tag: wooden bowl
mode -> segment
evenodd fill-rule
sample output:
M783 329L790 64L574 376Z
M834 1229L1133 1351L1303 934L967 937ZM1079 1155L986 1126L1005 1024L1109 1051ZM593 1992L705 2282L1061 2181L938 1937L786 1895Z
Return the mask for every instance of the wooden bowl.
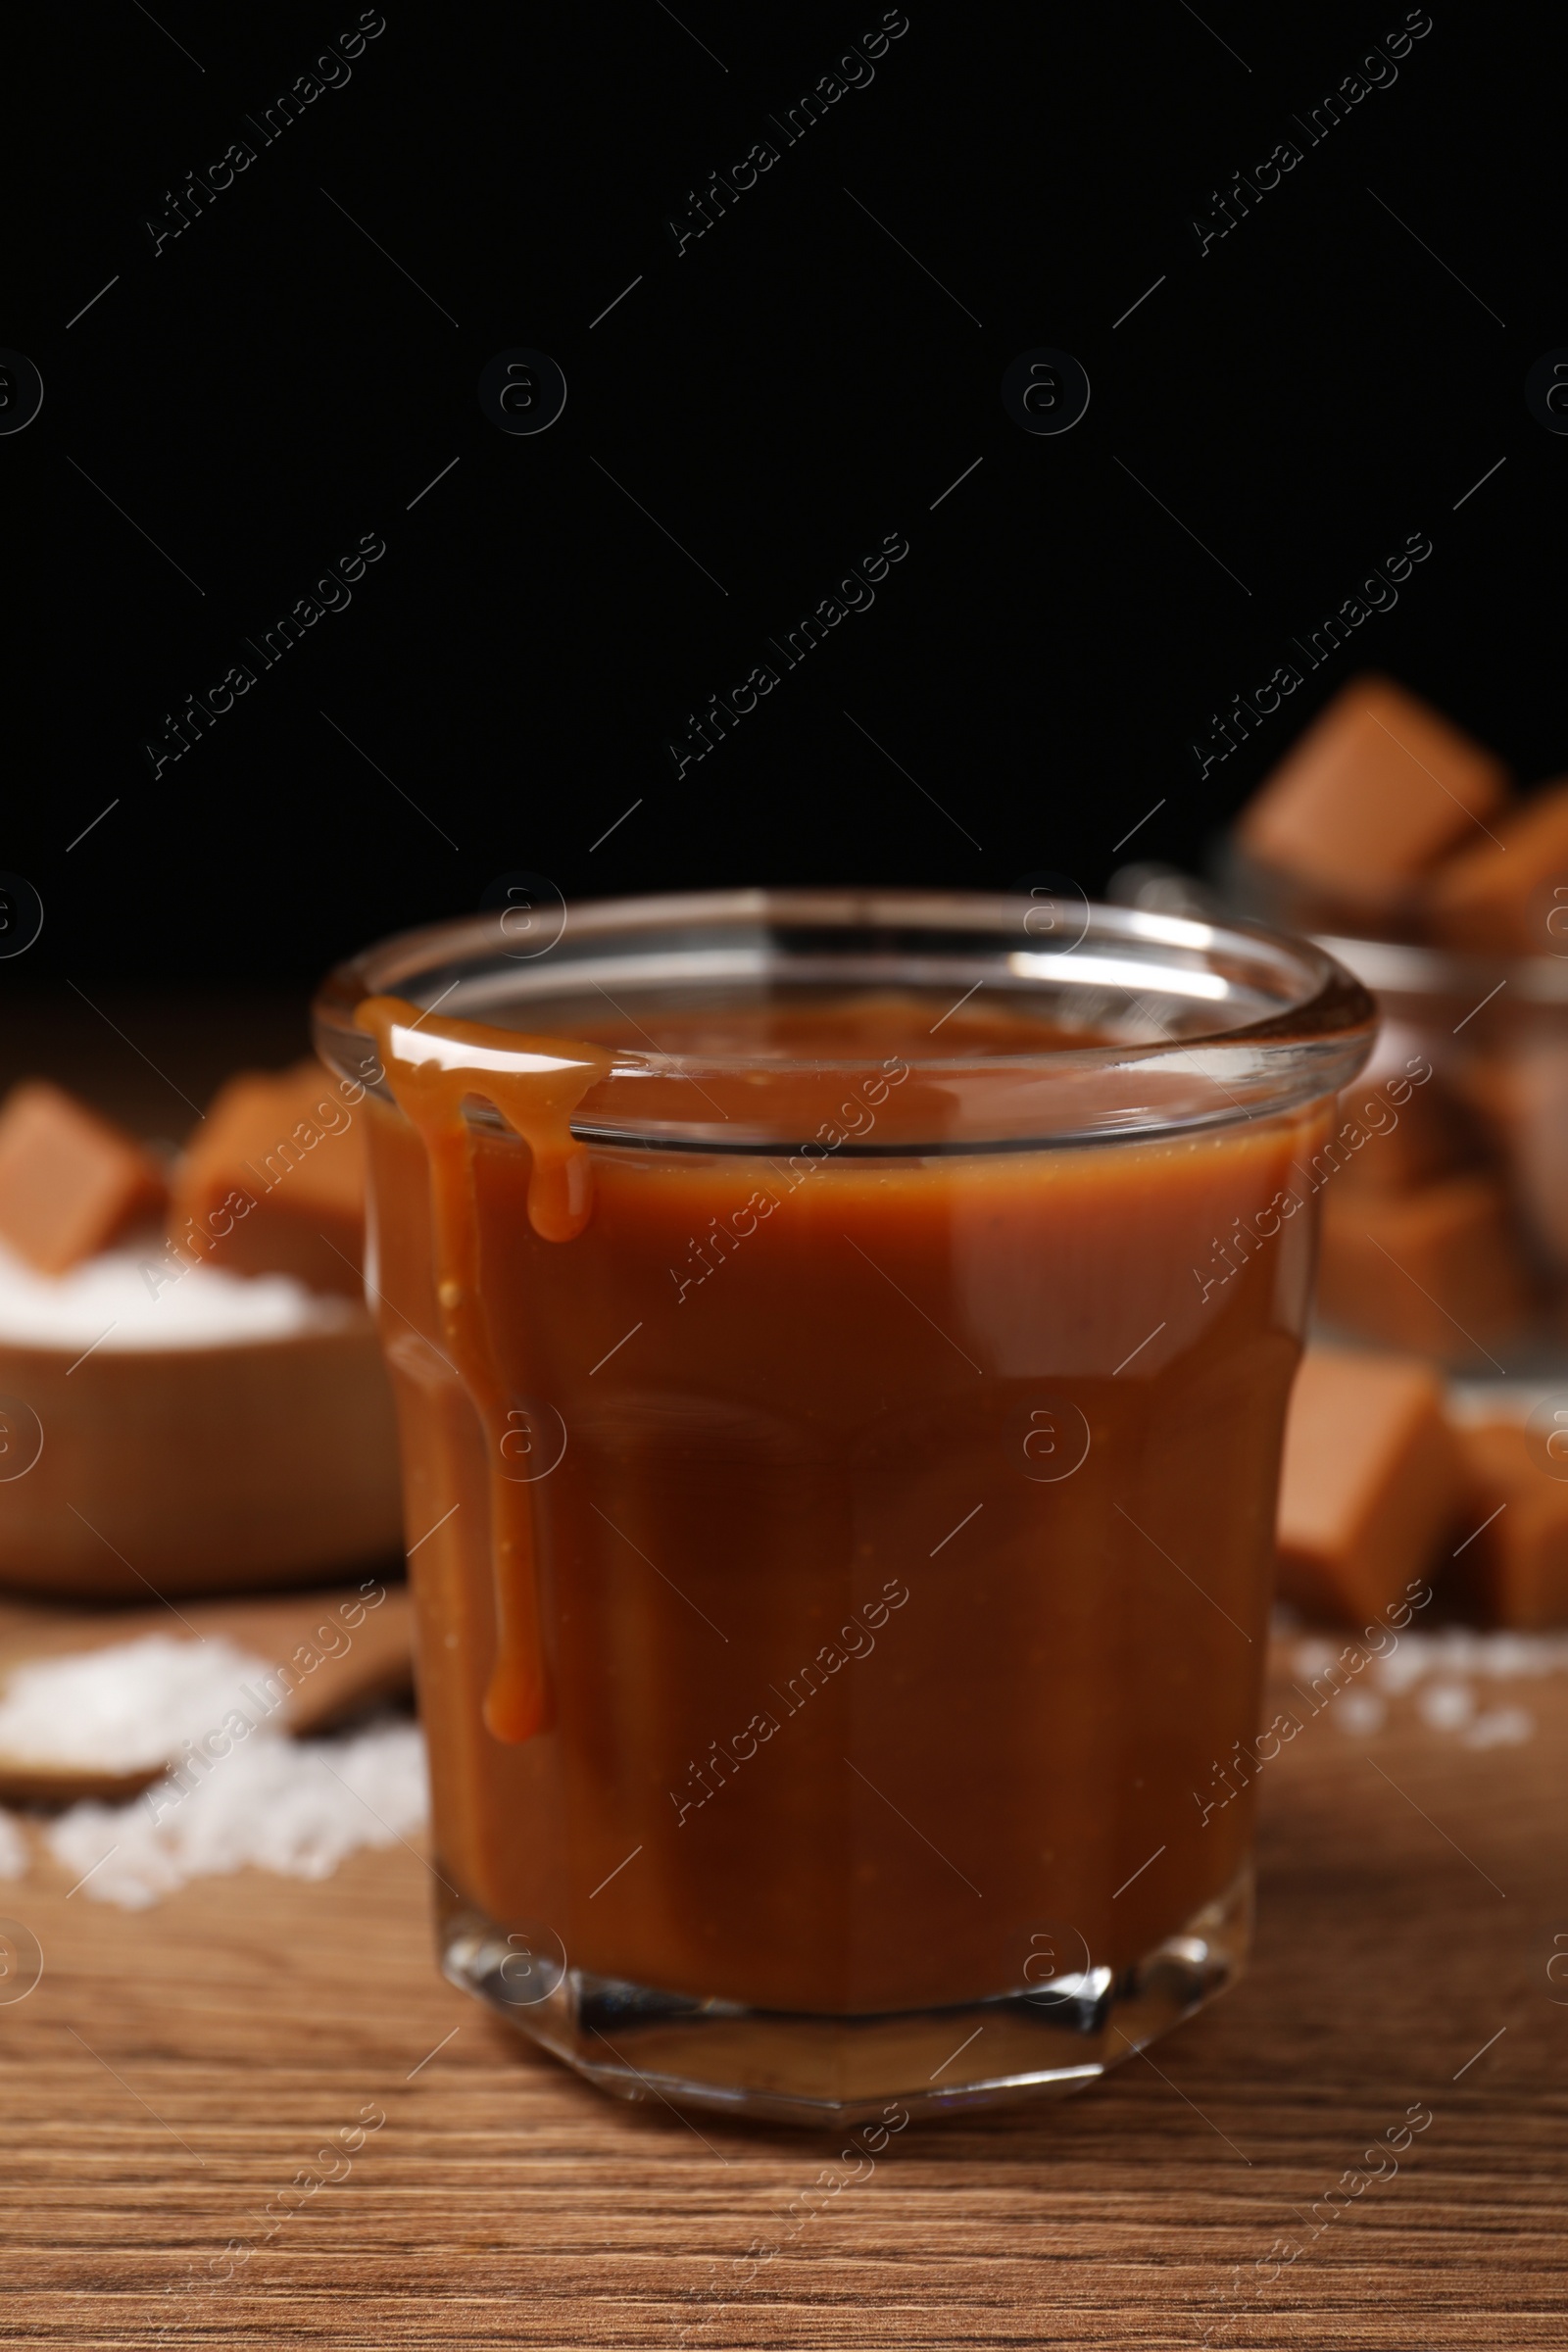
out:
M354 1309L341 1326L279 1338L185 1348L90 1352L0 1341L0 1584L24 1591L123 1601L323 1582L336 1572L398 1552L403 1543L393 1404L369 1315Z

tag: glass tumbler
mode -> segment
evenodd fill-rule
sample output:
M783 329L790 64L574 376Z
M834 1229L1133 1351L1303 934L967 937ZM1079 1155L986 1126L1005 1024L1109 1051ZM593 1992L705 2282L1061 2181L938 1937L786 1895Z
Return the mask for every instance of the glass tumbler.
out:
M372 1297L397 1396L445 1972L609 2091L811 2124L965 2107L1086 2083L1232 1982L1250 1936L1251 1801L1210 1802L1217 1762L1256 1733L1282 1426L1310 1295L1314 1211L1290 1187L1372 1039L1371 1001L1324 952L1260 929L1056 900L825 889L656 898L479 916L398 937L335 971L317 1000L317 1041L329 1065L368 1088Z

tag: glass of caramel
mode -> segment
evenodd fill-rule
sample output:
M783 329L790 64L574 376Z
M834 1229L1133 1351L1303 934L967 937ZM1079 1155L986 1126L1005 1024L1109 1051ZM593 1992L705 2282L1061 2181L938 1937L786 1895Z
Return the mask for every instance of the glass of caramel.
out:
M1217 1762L1256 1733L1282 1426L1309 1298L1315 1234L1289 1187L1372 1039L1370 1000L1323 952L1261 930L1058 900L824 889L594 903L519 924L514 908L401 936L336 971L317 1001L317 1041L330 1065L368 1086L373 1298L398 1399L445 1971L607 2090L809 2124L975 2105L1086 2083L1225 1987L1244 1962L1250 1916L1250 1802L1206 1803Z

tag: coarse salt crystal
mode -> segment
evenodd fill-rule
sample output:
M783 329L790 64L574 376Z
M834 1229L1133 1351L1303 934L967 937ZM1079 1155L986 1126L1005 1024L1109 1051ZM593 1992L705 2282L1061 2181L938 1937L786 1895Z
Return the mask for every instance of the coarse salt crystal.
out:
M1339 1699L1334 1713L1341 1732L1351 1737L1368 1737L1381 1730L1387 1718L1388 1708L1385 1700L1370 1690L1348 1690Z
M1439 1682L1431 1685L1420 1692L1416 1704L1422 1718L1432 1729L1447 1732L1459 1730L1473 1718L1476 1708L1475 1694L1466 1685L1450 1682Z

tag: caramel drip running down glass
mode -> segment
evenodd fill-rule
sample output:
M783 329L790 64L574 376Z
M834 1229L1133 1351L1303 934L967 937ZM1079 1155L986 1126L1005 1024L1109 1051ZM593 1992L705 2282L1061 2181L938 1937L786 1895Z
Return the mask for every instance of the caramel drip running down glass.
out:
M608 2090L809 2123L973 2105L1084 2083L1225 1987L1244 1962L1250 1926L1251 1800L1207 1805L1217 1763L1257 1728L1282 1425L1309 1297L1315 1211L1296 1174L1371 1043L1371 1003L1327 955L1263 931L1058 901L822 890L593 903L515 936L514 909L402 936L336 971L317 1002L317 1040L330 1065L368 1087L373 1298L397 1394L447 1972Z

